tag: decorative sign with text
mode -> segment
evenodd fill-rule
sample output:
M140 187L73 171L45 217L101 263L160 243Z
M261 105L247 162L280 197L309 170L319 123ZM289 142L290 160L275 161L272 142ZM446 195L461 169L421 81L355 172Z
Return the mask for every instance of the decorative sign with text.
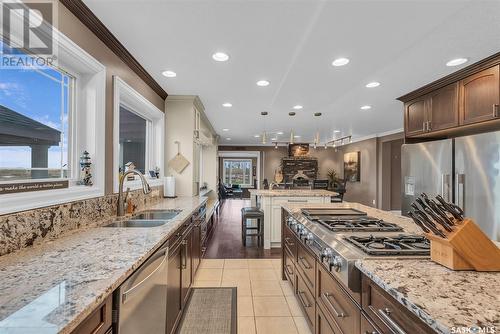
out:
M68 180L62 181L38 182L22 183L0 184L0 195L4 194L26 192L39 191L48 190L61 189L68 188Z

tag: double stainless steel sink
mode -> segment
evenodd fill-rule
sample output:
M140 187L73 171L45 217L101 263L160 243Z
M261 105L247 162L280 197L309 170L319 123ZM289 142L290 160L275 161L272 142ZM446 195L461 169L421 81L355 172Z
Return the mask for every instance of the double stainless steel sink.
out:
M144 211L134 216L127 220L117 220L103 227L128 227L145 228L156 227L161 226L167 223L178 215L182 210L171 209L173 210L150 210Z

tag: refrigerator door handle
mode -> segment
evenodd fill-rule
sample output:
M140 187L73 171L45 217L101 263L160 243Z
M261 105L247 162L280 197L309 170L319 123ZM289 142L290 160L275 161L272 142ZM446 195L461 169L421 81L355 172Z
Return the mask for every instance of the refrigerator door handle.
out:
M464 212L465 210L465 174L456 173L456 203Z
M449 174L442 174L441 179L442 177L441 184L441 195L447 202L451 201L450 190L451 189L450 185L451 175Z

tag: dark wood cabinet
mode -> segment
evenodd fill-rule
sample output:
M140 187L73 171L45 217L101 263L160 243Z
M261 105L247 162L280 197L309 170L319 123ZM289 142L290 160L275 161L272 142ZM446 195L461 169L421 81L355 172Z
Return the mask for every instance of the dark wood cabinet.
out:
M362 282L362 306L363 310L379 329L381 333L385 334L402 333L434 333L434 331L397 301L367 277L363 275Z
M365 314L362 314L361 319L361 334L380 334L382 333L369 319Z
M199 224L195 224L193 227L192 238L192 275L194 279L200 264L202 256L201 247L202 247L201 242L201 229Z
M360 315L360 308L351 298L348 293L344 291L342 287L325 269L318 265L317 276L317 282L316 297L317 303L322 305L326 313L335 321L336 325L340 328L342 333L346 334L351 333L359 333Z
M299 273L297 276L297 283L296 296L303 311L306 316L305 317L309 324L310 328L314 329L316 304L315 302L314 295L311 293L306 285L305 280Z
M432 92L426 95L427 107L427 132L433 132L451 128L459 125L458 108L458 83L454 83Z
M183 309L188 299L193 279L192 270L192 227L186 233L181 243L181 296L182 307Z
M170 246L168 262L168 276L167 299L167 334L173 333L180 317L182 307L181 300L181 267L182 265L181 242L177 242L176 244Z
M315 327L316 329L315 334L342 334L331 319L328 319L328 318L322 310L319 304L317 305L316 314L316 322Z
M427 101L425 97L420 97L405 104L405 124L406 134L409 136L413 136L421 134L426 131L427 111Z
M494 119L499 117L500 91L500 64L470 76L460 81L460 124L470 124Z
M80 324L71 334L107 334L111 330L112 324L112 295L106 298L104 302L84 320Z
M315 280L316 262L315 258L302 244L298 244L297 251L297 259L296 266L297 272L301 273L307 287L313 294L315 290Z
M283 269L285 276L285 277L291 284L295 292L296 284L296 275L295 262L295 258L291 255L289 251L285 250L284 253Z
M416 143L418 138L423 140L449 138L500 130L500 53L496 54L398 98L404 105L404 119L405 137Z

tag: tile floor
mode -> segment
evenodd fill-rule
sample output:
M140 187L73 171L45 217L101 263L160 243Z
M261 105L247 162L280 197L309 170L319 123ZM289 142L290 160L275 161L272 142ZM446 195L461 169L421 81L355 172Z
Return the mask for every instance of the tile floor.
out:
M237 309L238 313L238 334L311 334L299 305L288 282L281 280L280 269L281 264L280 259L203 259L195 279L194 287L237 287L238 299Z

